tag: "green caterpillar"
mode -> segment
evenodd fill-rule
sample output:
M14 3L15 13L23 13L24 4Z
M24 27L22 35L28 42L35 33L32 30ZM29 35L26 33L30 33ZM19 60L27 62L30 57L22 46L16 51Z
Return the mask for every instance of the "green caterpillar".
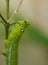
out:
M23 33L27 27L28 26L28 22L26 21L21 21L18 23L16 23L15 27L13 29L10 33L8 39L6 41L5 47L6 45L5 52L7 65L18 65L18 47L19 41Z

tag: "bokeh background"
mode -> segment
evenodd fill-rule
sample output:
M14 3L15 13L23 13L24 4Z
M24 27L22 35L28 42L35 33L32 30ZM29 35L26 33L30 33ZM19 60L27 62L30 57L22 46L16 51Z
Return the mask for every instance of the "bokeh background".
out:
M23 2L18 13L15 18L11 21L11 23L16 21L25 20L29 20L30 24L29 26L24 33L21 39L20 40L19 45L19 49L18 54L19 52L18 57L19 55L18 60L18 64L21 65L48 65L48 53L47 55L48 51L46 48L48 47L46 47L46 43L48 43L48 0L23 0ZM0 23L0 51L3 51L4 50L5 38L5 29L3 25L3 24ZM18 5L20 0L10 0L10 16L11 16L14 10L15 10ZM0 11L5 18L6 18L6 0L0 0ZM0 65L6 65L5 61L5 57L4 56L0 54Z

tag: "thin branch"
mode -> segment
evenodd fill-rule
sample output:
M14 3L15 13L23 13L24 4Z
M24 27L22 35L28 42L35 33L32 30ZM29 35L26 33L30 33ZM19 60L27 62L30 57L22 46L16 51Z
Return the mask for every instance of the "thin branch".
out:
M3 20L5 24L7 24L7 20L3 17L1 13L0 12L0 16L2 20Z
M7 1L7 21L9 18L9 0L5 0Z
M17 8L17 10L16 8L14 12L8 21L9 22L13 19L19 10L20 7L23 1L24 0L20 0L20 2Z
M14 22L9 25L11 26L17 24L15 23L21 24L18 22Z

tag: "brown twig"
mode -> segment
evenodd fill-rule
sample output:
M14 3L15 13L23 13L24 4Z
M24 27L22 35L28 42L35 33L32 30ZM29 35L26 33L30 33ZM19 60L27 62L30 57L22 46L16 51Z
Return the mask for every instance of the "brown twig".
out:
M8 22L10 22L15 16L19 10L20 7L23 1L24 0L20 0L20 2L17 8L18 9L15 9L14 13L12 15L9 19Z

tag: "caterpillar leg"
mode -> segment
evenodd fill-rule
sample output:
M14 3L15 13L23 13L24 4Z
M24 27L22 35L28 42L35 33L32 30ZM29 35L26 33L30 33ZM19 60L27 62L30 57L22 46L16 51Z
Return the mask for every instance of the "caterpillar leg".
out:
M5 49L4 52L1 53L5 56L7 56L7 49Z
M5 53L1 51L0 50L0 55L2 55L6 56L6 53Z
M2 53L2 55L7 56L6 53Z

